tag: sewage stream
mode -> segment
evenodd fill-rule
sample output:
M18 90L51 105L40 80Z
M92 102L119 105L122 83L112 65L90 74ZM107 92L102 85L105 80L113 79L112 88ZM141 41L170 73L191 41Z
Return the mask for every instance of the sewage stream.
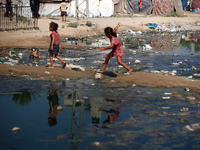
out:
M174 149L199 149L200 117L200 93L182 88L152 88L139 86L119 88L120 87L110 88L104 87L100 81L91 79L81 79L61 80L61 79L46 81L24 77L16 77L0 76L0 100L1 124L0 133L1 149L53 149L117 149ZM186 39L188 37L186 32L172 35L153 34L134 36L126 35L119 35L124 47L124 54L123 61L136 71L151 72L157 71L162 72L172 72L176 69L176 75L188 77L199 80L199 76L200 58L199 51L200 53L199 39L192 37L200 34L190 33L190 40ZM102 66L101 61L109 51L101 52L95 48L91 50L64 50L59 54L67 63L71 63L89 68L97 69ZM39 53L44 57L40 59L28 59L29 49L12 49L16 54L22 53L24 58L18 59L8 57L4 62L12 65L16 64L33 66L38 65L47 65L49 61L47 50L39 49ZM114 58L109 62L107 70L122 72L126 71L119 66ZM89 38L96 48L95 42L101 45L106 45L107 39L102 37ZM76 44L85 45L88 40L78 39ZM15 133L10 131L14 127L20 127L20 131ZM152 50L145 49L145 45L151 43ZM56 108L59 104L64 110L58 111ZM133 62L139 60L143 63L138 65ZM185 128L188 124L194 131ZM59 61L55 60L55 65L60 65ZM172 93L178 93L178 96L171 96ZM197 70L192 70L192 66L196 66ZM104 43L99 42L100 38ZM168 39L171 44L166 41Z

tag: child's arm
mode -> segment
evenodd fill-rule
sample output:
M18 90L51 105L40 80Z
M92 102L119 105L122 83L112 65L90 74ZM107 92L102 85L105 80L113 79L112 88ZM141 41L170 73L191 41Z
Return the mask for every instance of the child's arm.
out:
M99 48L100 50L101 51L109 49L112 49L114 47L114 43L111 43L111 45L107 47L101 47Z
M53 50L53 46L55 42L55 38L53 34L52 36L52 40L51 45L51 50Z
M115 27L113 31L116 32L120 26L121 23L119 22L117 26Z
M60 42L61 44L60 37L59 35L59 49L61 49L61 45Z

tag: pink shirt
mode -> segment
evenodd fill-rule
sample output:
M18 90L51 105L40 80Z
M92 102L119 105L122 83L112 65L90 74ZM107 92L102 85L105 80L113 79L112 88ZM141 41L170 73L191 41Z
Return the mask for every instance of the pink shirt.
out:
M50 35L51 41L52 43L53 37L52 39L52 35L54 35L55 40L54 44L59 44L60 38L60 36L58 32L53 31Z
M115 57L123 57L123 52L122 45L118 37L112 37L110 40L110 42L114 44L114 46L112 52Z

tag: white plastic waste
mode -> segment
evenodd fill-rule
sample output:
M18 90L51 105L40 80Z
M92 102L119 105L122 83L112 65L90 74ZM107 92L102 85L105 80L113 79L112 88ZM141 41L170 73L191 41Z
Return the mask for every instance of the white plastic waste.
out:
M13 132L16 132L20 130L20 128L18 127L14 127L10 130Z
M149 45L151 44L144 44L143 49L144 50L151 50L153 48Z
M129 33L131 35L136 35L136 32L133 31L129 29L125 31L127 32L125 33Z
M66 67L72 70L81 71L85 71L85 68L82 67L78 65L68 64L67 63Z

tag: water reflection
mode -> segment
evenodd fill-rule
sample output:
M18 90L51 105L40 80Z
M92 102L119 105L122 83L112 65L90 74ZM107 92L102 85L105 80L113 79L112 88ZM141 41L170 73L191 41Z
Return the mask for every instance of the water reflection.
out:
M120 113L121 109L121 105L116 103L116 101L114 100L105 99L105 101L112 103L113 106L112 107L108 109L102 108L99 109L99 111L106 113L108 115L106 120L103 122L103 126L101 127L106 128L110 128L112 127L108 124L110 124L116 120L117 120L118 117Z
M59 101L58 92L60 91L51 89L49 91L49 96L47 98L49 102L49 112L50 116L48 118L48 124L51 126L53 126L57 124L56 116L58 115L58 111L57 108L60 104L60 99Z
M17 92L13 95L12 100L16 103L17 103L21 106L28 105L31 101L32 99L36 100L36 96L40 97L38 93L37 92L27 91L29 90L25 90L23 91Z

